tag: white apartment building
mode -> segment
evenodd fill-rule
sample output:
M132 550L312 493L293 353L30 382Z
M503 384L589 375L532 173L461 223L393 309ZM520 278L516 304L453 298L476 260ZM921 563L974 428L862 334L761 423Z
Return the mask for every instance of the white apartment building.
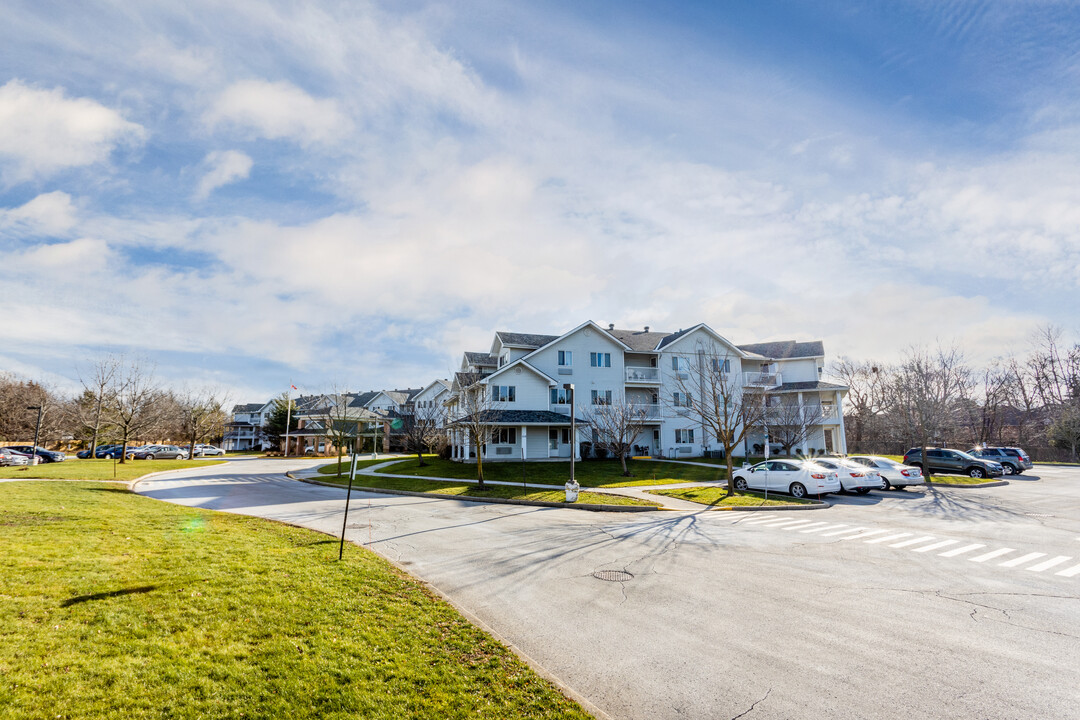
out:
M263 450L267 447L262 429L266 424L273 409L274 404L272 400L264 403L254 403L235 405L232 412L232 420L226 424L223 442L223 450L230 451Z
M490 403L485 413L496 430L494 439L480 449L486 459L539 459L580 457L580 442L593 440L588 418L591 408L618 402L628 402L644 410L648 422L634 443L637 454L670 457L691 457L722 449L705 426L688 411L687 382L692 363L715 357L723 372L742 387L760 391L768 404L793 403L815 421L796 449L846 453L842 407L846 387L821 381L825 363L823 343L786 341L736 346L704 324L673 332L604 328L590 320L560 336L497 332L488 353L467 351L446 395L453 457L463 460L475 456L476 448L460 420L463 413L461 394L471 388L482 391ZM760 454L766 441L764 427L749 430L741 455ZM571 439L570 406L572 396L578 421L577 436Z

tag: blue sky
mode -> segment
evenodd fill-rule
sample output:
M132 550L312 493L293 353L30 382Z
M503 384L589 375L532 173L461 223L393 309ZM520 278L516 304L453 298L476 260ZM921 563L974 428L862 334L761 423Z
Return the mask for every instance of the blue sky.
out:
M291 381L303 388L421 386L454 368L462 350L486 349L496 328L556 334L587 320L675 330L704 320L736 342L823 338L829 354L893 359L914 343L958 342L976 362L1023 350L1031 329L1046 322L1077 330L1080 280L1080 9L1064 2L913 2L884 3L706 2L366 3L7 3L0 32L0 314L0 368L72 388L78 363L106 351L148 356L165 382L221 385L241 402L277 393Z

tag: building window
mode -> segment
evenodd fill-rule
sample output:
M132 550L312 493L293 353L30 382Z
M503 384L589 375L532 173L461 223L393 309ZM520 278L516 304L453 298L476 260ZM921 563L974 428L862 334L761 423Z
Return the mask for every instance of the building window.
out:
M692 407L692 395L689 393L675 392L673 395L673 403L675 407Z
M606 390L602 391L592 390L591 395L592 405L612 405L612 390Z
M491 402L516 402L516 386L491 386Z
M570 405L572 392L568 389L564 388L552 388L550 392L552 405Z
M498 428L493 431L493 444L516 444L517 440L516 434L517 428Z
M730 359L726 358L722 359L713 357L711 362L713 371L719 373L725 374L730 373Z
M685 370L687 366L686 359L678 356L672 356L672 370L677 372Z
M558 353L558 366L572 366L572 351L568 351L560 350Z
M694 443L694 429L675 429L675 442L678 444L690 444Z
M591 367L611 367L611 353L590 352L590 363Z

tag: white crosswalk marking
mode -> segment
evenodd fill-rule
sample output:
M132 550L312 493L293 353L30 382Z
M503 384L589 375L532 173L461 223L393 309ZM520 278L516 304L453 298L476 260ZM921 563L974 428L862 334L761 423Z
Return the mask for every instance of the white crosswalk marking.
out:
M914 549L913 551L921 553L930 551L956 544L959 541L955 540L944 540L930 545Z
M1055 573L1055 575L1059 576L1068 577L1073 577L1080 574L1080 564L1072 567Z
M999 564L1000 567L1014 567L1036 559L1045 556L1047 553L1033 552L1018 558L1013 559Z
M934 536L923 536L923 537L912 539L902 541L898 543L892 544L888 547L895 548L899 548L906 547L935 539Z
M863 527L848 527L848 528L841 530L834 531L822 534L822 537L827 537L839 535L853 532L867 529Z
M1041 572L1072 559L1070 556L1057 556L1026 569L1033 572Z
M834 530L840 528L849 528L849 526L845 524L840 524L830 525L826 524L826 526L812 529L804 529L799 532L806 533L815 533L822 532L826 530Z
M776 523L781 523L790 521L790 517L767 517L765 518L748 520L743 522L742 524L749 525L762 525Z
M976 562L981 563L1004 555L1014 551L1012 548L1001 548L970 559L971 562Z
M984 547L984 544L971 544L966 546L941 553L938 554L939 557L953 557Z
M868 544L874 544L887 542L906 537L910 537L913 533L897 533L899 534L890 535L864 541Z
M773 524L767 526L773 528L778 528L787 526L792 525L804 525L812 522L808 520L789 520Z
M861 539L882 533L891 532L888 530L870 530L857 533L853 535L845 535L837 539L844 540Z
M809 528L819 526L826 526L830 523L824 522L818 522L816 523L812 523L808 525L796 526L788 526L781 529L788 530L797 530L805 532L804 528Z

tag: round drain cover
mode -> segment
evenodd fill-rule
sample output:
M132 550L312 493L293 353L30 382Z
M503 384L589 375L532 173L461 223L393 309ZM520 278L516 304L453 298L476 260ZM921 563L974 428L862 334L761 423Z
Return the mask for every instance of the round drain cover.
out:
M616 570L599 570L592 573L593 577L602 580L612 582L625 582L633 579L634 575L626 571Z

